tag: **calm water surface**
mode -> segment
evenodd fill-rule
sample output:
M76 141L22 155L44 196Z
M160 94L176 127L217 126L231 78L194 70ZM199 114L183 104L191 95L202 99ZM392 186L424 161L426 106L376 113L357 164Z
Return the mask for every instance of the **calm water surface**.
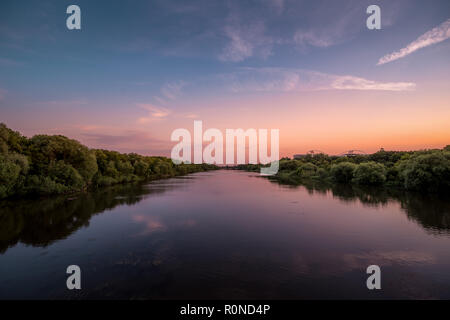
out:
M329 188L322 186L288 186L275 183L251 173L221 170L154 182L144 185L134 185L112 188L71 198L63 197L42 200L0 201L0 299L23 298L85 299L90 298L146 299L169 299L188 298L223 299L378 298L450 298L450 201L385 190L365 190L336 186ZM66 267L72 264L80 265L82 272L82 291L66 290ZM372 264L380 265L382 272L382 290L370 291L366 288L366 267Z

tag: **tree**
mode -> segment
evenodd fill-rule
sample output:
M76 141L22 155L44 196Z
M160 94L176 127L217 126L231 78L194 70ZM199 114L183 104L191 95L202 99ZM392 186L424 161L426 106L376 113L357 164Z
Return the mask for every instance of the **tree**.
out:
M310 178L316 174L318 168L317 167L317 166L311 163L304 163L303 165L302 163L296 171L296 173L299 177L306 178Z
M148 179L174 176L180 174L208 170L218 168L214 166L208 165L185 164L179 168L169 159L164 157L147 157L136 154L122 154L118 152L105 150L91 150L77 141L60 135L51 136L47 135L37 135L29 139L7 128L4 124L0 124L0 198L6 197L17 194L42 194L40 195L77 192L89 188Z
M428 154L421 154L410 159L402 167L402 174L404 178L404 185L406 189L413 190L425 190L434 192L441 191L450 190L450 152L433 152Z
M349 162L340 162L342 163L335 164L331 166L331 174L333 178L336 182L342 183L346 183L350 182L353 178L353 175L356 168L356 164Z
M373 185L379 185L383 184L386 180L386 170L383 164L370 161L372 162L368 162L362 163L358 165L354 172L354 176L353 181L358 184Z

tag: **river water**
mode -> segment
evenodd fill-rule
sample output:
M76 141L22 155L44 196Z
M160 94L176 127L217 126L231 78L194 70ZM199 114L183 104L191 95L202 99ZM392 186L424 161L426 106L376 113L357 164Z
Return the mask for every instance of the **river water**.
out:
M247 172L220 170L137 185L119 186L71 197L58 197L36 200L13 200L0 202L0 299L253 299L380 298L409 299L450 298L450 200L390 190L318 185L300 186L283 185ZM68 290L66 286L66 267L77 264L81 269L81 290ZM381 290L367 290L368 265L378 265L381 270Z

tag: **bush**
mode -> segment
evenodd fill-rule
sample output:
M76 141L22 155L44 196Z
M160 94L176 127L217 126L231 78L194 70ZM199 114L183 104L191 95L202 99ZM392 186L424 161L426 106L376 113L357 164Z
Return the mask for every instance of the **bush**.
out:
M296 171L297 176L301 177L302 178L310 178L316 175L317 170L317 166L311 163L304 163L303 165L302 163Z
M49 169L49 177L57 183L62 184L68 187L72 190L79 190L87 186L87 183L83 179L79 172L71 165L64 162L61 160L50 164Z
M383 184L386 180L386 170L383 164L370 161L372 162L368 162L362 163L358 165L354 172L354 176L353 181L358 184L371 185L379 185Z
M72 166L82 177L87 185L88 184L98 169L95 153L91 151L86 147L82 145L76 140L69 139L63 136L58 136L38 135L31 138L30 141L29 151L32 162L32 169L34 173L47 174L49 170L49 165L54 162L62 160L67 164Z
M28 161L26 157L19 154L14 153L10 154L0 154L0 183L1 187L0 192L0 198L6 197L15 193L18 188L22 187L25 177L28 172L29 166Z
M336 182L342 183L346 183L350 182L353 178L354 172L356 168L356 164L349 162L340 162L340 163L332 165L330 171L331 171L331 175Z
M450 152L434 152L429 154L424 154L413 157L402 166L402 171L401 173L404 179L404 185L406 189L413 190L425 190L434 192L448 190L450 189Z
M391 167L386 170L386 182L397 185L403 185L403 179L401 175L400 174L399 167L396 165Z
M297 169L299 165L299 161L295 160L284 160L279 162L279 170L282 171L293 171Z
M324 180L328 178L329 176L329 174L327 170L323 168L319 168L316 173L316 175L319 179Z

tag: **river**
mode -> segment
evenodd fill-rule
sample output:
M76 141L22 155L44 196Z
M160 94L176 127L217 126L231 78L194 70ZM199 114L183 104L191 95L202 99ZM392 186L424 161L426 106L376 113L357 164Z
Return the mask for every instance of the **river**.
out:
M12 200L0 202L0 299L288 299L345 298L368 299L409 299L450 298L450 200L383 189L366 190L343 186L290 186L273 182L254 173L226 170L219 170L141 184L114 187L75 196L33 200ZM66 267L77 264L81 269L81 290L67 290L66 285ZM375 264L381 268L381 290L368 290L366 267Z

